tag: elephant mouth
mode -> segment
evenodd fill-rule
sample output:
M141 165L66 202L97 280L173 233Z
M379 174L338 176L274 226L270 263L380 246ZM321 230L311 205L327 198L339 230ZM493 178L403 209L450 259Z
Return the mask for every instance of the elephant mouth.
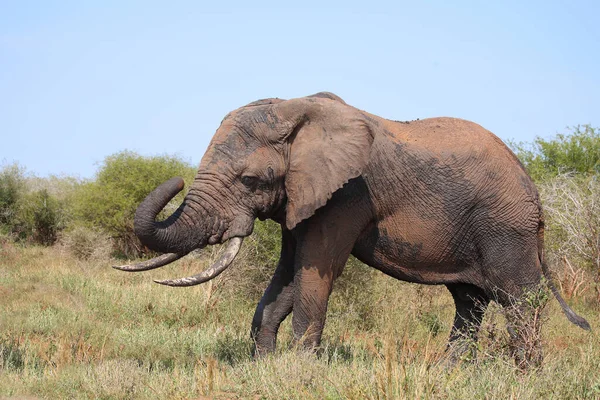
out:
M240 249L244 238L242 237L234 237L227 241L227 247L219 259L212 266L201 272L195 275L178 279L160 280L153 281L166 286L179 287L183 287L192 286L206 282L216 277L228 268L236 257ZM113 266L113 268L123 271L130 272L137 272L150 270L161 267L177 260L189 253L167 253L149 260L134 264L130 264L119 266Z

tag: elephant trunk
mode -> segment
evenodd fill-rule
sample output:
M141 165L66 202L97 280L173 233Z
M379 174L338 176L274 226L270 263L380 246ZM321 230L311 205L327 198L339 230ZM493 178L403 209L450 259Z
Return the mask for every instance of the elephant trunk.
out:
M134 220L134 229L135 233L144 245L153 250L164 253L176 253L182 255L206 244L206 239L209 235L205 228L197 225L206 219L207 215L188 215L192 213L204 213L202 207L191 208L185 200L176 211L164 221L157 222L155 219L158 214L174 196L182 190L184 186L183 178L177 177L166 181L149 194L143 202L137 208Z
M184 183L182 178L173 178L162 184L146 197L136 211L134 222L134 231L143 244L156 251L167 253L149 260L138 263L112 267L119 270L132 272L149 270L161 267L179 259L194 249L207 245L207 238L215 233L206 228L206 224L215 226L215 218L210 219L204 208L188 194L181 206L169 217L164 221L159 222L155 221L157 215L175 195L183 189ZM228 268L235 258L243 241L243 237L235 237L230 240L222 256L211 267L200 273L186 278L172 280L156 281L158 283L170 286L190 286L199 284L212 279Z

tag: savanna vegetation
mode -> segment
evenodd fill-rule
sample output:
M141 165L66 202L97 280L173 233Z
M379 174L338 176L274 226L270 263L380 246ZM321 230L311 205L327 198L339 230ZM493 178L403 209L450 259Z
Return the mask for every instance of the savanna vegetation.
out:
M274 269L279 249L279 229L274 223L257 221L254 233L245 243L234 265L212 282L186 289L164 288L151 280L186 276L203 269L219 256L219 247L208 247L159 270L132 275L110 269L124 260L151 256L132 234L133 215L137 205L155 186L175 175L183 176L188 184L193 179L195 167L175 156L143 157L127 151L107 157L92 180L64 177L36 178L18 164L4 164L0 170L0 395L48 398L152 398L385 399L544 398L557 399L600 398L600 339L596 332L600 324L600 130L583 125L550 139L538 138L532 143L512 144L513 149L536 180L546 209L546 253L562 292L574 308L588 319L594 331L586 332L569 323L554 300L543 302L541 318L545 359L542 369L518 371L510 355L502 311L493 305L487 313L480 336L477 358L452 368L444 363L444 352L454 313L453 300L444 287L431 287L395 281L351 258L331 297L322 348L318 356L293 351L290 320L282 325L277 353L264 359L252 361L249 329L254 309ZM164 212L168 215L182 200L178 196Z

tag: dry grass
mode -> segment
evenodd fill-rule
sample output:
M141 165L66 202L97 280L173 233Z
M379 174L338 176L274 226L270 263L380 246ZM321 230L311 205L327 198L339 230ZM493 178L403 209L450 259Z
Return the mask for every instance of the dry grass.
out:
M281 328L279 352L258 362L250 358L249 326L257 299L253 290L237 292L231 289L245 276L238 274L248 266L238 265L238 271L229 271L213 283L185 289L171 289L152 284L152 278L183 276L200 270L215 254L187 258L161 270L140 274L126 274L109 268L117 260L78 260L63 248L23 248L3 242L0 253L0 396L51 398L128 398L379 399L547 398L552 399L600 398L600 340L595 332L589 333L570 325L554 301L549 304L542 338L546 356L543 369L526 372L517 371L508 355L503 317L496 306L485 316L477 361L449 369L442 361L453 316L453 302L444 287L430 287L401 283L356 263L349 266L335 288L330 304L323 349L318 357L288 349L292 337L289 320ZM600 327L597 304L572 298L571 302L596 328Z

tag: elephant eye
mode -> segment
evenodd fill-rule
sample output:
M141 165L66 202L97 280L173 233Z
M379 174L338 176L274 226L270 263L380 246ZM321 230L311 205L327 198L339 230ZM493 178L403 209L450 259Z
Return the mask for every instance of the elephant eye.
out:
M242 184L249 188L253 188L256 187L257 184L259 179L255 176L246 175L241 178L241 180Z

